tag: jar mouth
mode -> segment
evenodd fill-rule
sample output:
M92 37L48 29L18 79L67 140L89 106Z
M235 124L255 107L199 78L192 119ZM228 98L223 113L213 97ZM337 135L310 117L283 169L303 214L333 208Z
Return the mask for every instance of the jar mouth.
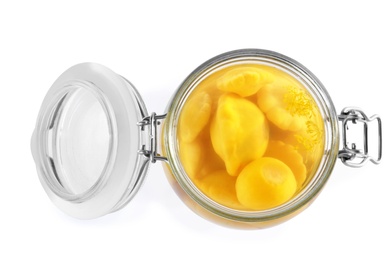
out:
M337 114L330 97L323 85L312 73L301 64L290 58L275 52L265 50L253 49L243 49L222 54L207 61L196 69L186 78L177 91L167 108L168 114L164 128L164 144L166 153L172 172L182 189L197 203L207 210L218 215L231 220L243 222L262 222L281 218L301 209L306 205L318 194L325 184L331 173L337 158L338 148L338 129ZM200 82L215 72L229 66L250 63L271 66L283 71L292 76L302 84L313 97L318 107L324 123L324 146L323 155L315 173L301 191L288 201L280 206L265 210L250 211L233 209L222 205L212 200L199 190L186 173L179 157L177 130L178 120L184 104L189 96Z
M43 177L51 191L65 200L76 202L84 201L95 194L105 183L109 176L115 156L116 145L115 138L115 127L112 122L113 116L112 109L99 89L90 82L76 81L71 81L64 84L51 100L42 118L40 134L39 138L42 142L40 148L40 159L44 158L42 164L46 170L42 172Z

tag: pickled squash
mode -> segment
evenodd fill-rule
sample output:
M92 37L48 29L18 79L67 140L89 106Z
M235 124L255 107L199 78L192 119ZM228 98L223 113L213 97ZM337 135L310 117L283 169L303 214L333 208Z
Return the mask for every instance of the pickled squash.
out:
M212 172L203 178L199 183L200 188L206 195L222 205L234 208L238 208L242 207L237 198L235 187L236 182L236 178L229 175L227 173L225 170L219 170L221 171Z
M285 72L276 68L259 64L238 64L215 71L198 83L184 104L178 122L178 130L179 156L184 169L188 176L203 194L221 205L237 210L260 211L274 208L287 202L305 187L316 171L323 155L324 139L324 122L314 99L298 80Z
M253 210L262 210L271 208L279 205L285 202L293 196L297 187L296 181L293 173L289 167L281 161L270 157L264 157L254 161L247 165L240 174L237 179L236 186L237 197L241 204Z
M287 86L274 85L268 85L260 89L258 93L258 105L260 108L266 115L269 121L276 125L278 127L283 130L296 131L300 130L305 124L305 119L296 114L290 112L287 108L287 106L284 102L284 98L288 92Z
M294 175L297 183L297 188L300 188L306 179L306 167L304 163L303 164L303 159L301 155L293 146L286 144L280 141L270 141L266 152L264 156L271 157L279 160L286 164L290 168Z
M217 88L223 91L239 94L242 97L246 97L254 94L265 84L273 81L273 75L266 71L258 68L247 66L249 67L241 67L230 70L225 73L217 82Z
M210 96L206 93L202 92L192 96L188 101L187 105L183 108L182 115L180 118L180 136L183 141L188 142L193 141L207 124L209 120L211 112L211 100Z
M251 161L262 157L267 147L269 135L268 124L263 114L256 105L245 99L235 94L225 94L220 97L216 113L211 123L210 132L211 139L215 152L222 158L225 163L227 172L232 176L237 176L242 168Z
M191 143L183 142L180 143L180 159L184 168L191 179L197 179L202 178L212 172L225 169L225 165L223 161L215 152L211 144L212 143L202 135Z
M180 152L181 150L180 157L181 161L187 173L191 178L195 178L199 176L201 169L202 166L205 160L205 156L202 143L201 141L195 141L191 143L182 142L180 145Z

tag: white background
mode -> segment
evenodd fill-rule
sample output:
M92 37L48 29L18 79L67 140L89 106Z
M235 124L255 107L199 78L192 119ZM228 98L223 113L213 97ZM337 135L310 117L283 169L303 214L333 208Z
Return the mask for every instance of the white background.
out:
M390 170L386 151L389 147L387 127L389 116L390 7L383 1L207 1L56 1L15 1L0 1L0 204L0 259L276 259L369 259L390 259ZM192 70L211 57L230 50L249 47L274 50L296 59L310 69L323 83L331 95L338 111L349 105L360 106L369 114L380 113L384 124L384 147L383 161L379 166L371 165L358 169L351 169L338 162L328 183L318 199L306 210L292 220L270 229L250 231L228 229L209 222L197 216L183 204L170 187L159 163L153 166L143 187L133 201L121 211L92 221L81 221L66 216L51 203L40 185L30 150L30 139L41 102L46 92L59 74L76 63L90 61L101 63L130 80L140 91L150 111L162 112L175 89Z

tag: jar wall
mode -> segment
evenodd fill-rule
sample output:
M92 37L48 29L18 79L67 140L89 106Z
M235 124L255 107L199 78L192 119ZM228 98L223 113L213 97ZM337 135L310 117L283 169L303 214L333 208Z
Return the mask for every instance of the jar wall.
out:
M176 180L168 163L163 163L163 168L168 181L178 197L181 199L184 204L196 214L204 219L219 225L230 228L237 229L251 230L256 229L262 229L272 227L278 225L287 221L291 219L300 213L308 207L315 199L319 194L318 192L315 197L312 198L312 200L297 210L285 216L267 220L261 221L242 221L230 219L214 213L208 210L203 207L196 201L189 196L183 189Z

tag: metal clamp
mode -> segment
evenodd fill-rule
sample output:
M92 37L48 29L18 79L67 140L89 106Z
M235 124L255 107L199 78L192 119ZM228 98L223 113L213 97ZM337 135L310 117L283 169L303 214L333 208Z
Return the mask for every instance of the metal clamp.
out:
M344 108L338 118L342 123L342 142L343 148L339 152L338 156L345 165L352 167L361 167L369 160L375 164L379 164L382 156L382 125L380 117L377 114L371 117L367 117L364 112L357 108L347 107L349 108ZM363 123L363 149L359 149L356 147L356 143L351 143L351 146L348 146L347 137L348 123L350 121L354 124L358 123ZM377 159L369 155L368 134L368 123L373 121L377 121L378 125L378 148Z
M161 120L166 118L166 114L161 115L157 115L153 112L150 116L145 117L142 121L138 122L137 125L140 126L142 131L146 130L145 129L145 126L149 126L149 132L150 148L148 151L145 146L145 144L138 152L141 154L150 159L151 162L154 163L158 160L161 161L168 161L166 157L161 156L157 151L158 143L158 137L157 126L161 124Z

